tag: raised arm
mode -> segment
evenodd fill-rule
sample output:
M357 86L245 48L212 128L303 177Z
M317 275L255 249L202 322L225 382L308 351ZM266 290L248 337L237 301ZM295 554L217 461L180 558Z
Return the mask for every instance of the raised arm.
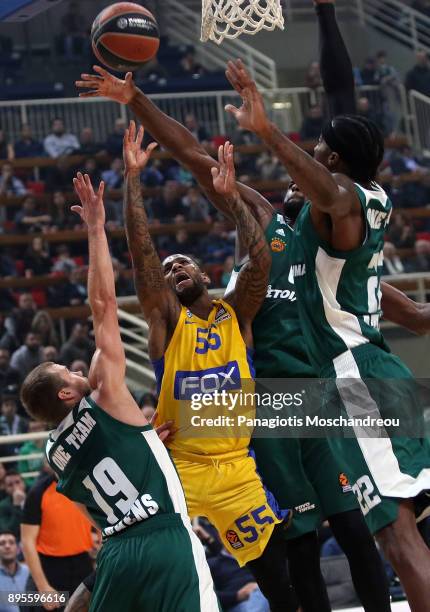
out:
M125 186L124 191L124 212L127 240L132 259L136 292L146 320L149 326L149 351L152 360L159 359L163 355L178 320L180 311L180 305L176 296L165 281L162 265L150 235L147 216L144 208L140 176L149 159L151 152L156 147L155 143L150 144L145 151L141 147L144 135L144 130L141 126L137 133L135 123L131 120L130 126L125 132L124 143Z
M156 107L134 83L131 73L127 73L124 80L115 77L102 68L94 65L95 74L82 74L82 80L75 83L78 88L89 90L78 94L82 97L92 97L103 96L129 106L143 125L150 126L151 135L157 140L160 145L171 153L173 157L190 171L212 204L226 216L232 218L229 209L224 200L214 189L210 173L213 166L217 167L218 163L214 160L195 138L188 129ZM260 211L264 218L268 216L266 212L271 206L264 197L248 186L239 184L238 188L243 199L254 207L257 219Z
M124 385L125 373L125 355L121 340L117 315L117 306L113 268L104 226L105 222L105 214L103 201L104 183L100 182L99 190L95 193L89 176L78 173L74 181L75 190L81 202L81 206L73 206L72 210L77 213L88 228L89 261L88 282L88 299L92 314L95 337L96 351L91 364L89 380L92 388L97 389L105 395L119 387Z
M234 158L234 146L227 142L224 146L220 146L218 156L220 167L212 169L213 185L218 194L224 198L230 210L235 222L239 241L249 253L249 261L242 269L238 277L235 290L226 298L234 308L240 325L244 339L248 346L252 346L252 337L251 324L265 297L268 283L271 264L271 258L269 248L262 229L250 210L243 201L237 188L235 177Z
M411 299L402 292L386 282L381 282L383 317L387 320L397 324L419 335L424 335L430 332L430 304L426 303L417 303Z
M313 207L333 217L347 217L353 210L359 212L360 208L359 200L355 193L352 181L345 177L339 178L295 144L276 127L268 118L265 109L263 99L241 60L234 62L229 61L226 75L232 85L242 98L242 105L239 109L231 105L227 105L226 110L234 115L240 126L257 134L276 155L285 166L294 181L312 202Z

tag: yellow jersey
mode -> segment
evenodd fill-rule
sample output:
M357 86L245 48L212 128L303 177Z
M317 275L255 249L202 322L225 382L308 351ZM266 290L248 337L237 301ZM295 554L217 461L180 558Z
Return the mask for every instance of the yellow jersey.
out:
M157 381L159 395L157 424L173 420L178 430L173 441L168 445L174 457L176 452L191 455L200 455L224 457L241 455L246 452L250 436L249 428L237 427L237 415L248 413L253 409L254 374L250 350L246 346L241 334L237 318L233 308L223 300L215 300L207 321L195 315L186 307L182 306L178 322L164 356L153 363ZM230 398L235 395L241 395L234 408L228 407Z

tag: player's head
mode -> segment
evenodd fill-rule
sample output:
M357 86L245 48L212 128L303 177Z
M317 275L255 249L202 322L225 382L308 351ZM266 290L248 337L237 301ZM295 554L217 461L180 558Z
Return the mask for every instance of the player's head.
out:
M375 179L384 154L384 141L382 133L374 123L365 117L356 115L343 115L335 118L326 123L314 152L314 158L334 173L338 172L345 174L358 183L369 183Z
M289 185L288 189L285 195L283 205L283 213L288 219L291 224L294 224L306 200L304 195L294 181L291 181Z
M88 378L84 377L81 372L71 372L65 366L51 362L46 362L33 369L24 381L21 390L21 400L29 415L36 420L45 422L54 426L58 425L80 400L91 391Z
M176 294L180 302L185 306L190 306L206 291L206 287L210 284L210 280L207 274L201 271L197 263L191 257L180 254L174 254L165 258L162 265L165 278Z

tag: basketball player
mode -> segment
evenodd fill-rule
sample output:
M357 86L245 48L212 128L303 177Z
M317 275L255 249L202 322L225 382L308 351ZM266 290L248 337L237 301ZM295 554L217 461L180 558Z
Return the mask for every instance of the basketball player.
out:
M47 458L59 479L58 490L75 502L102 531L105 541L97 560L97 577L89 610L108 612L147 610L163 612L198 612L219 610L203 548L191 528L182 487L174 467L163 444L134 401L125 384L125 357L118 324L113 270L104 228L105 216L103 201L104 182L95 194L90 179L79 173L73 181L82 206L71 207L88 227L89 255L88 295L92 313L97 350L91 364L89 378L52 362L44 363L33 370L24 381L21 393L22 401L31 417L56 426L47 443ZM151 147L143 155L142 166L148 161Z
M385 151L383 137L373 123L359 116L341 115L326 123L312 158L283 135L268 119L262 98L242 62L228 63L227 77L244 101L239 109L230 105L226 109L233 114L241 127L257 134L282 161L300 190L310 198L298 217L293 235L291 258L301 324L311 364L322 378L336 378L328 402L336 398L349 416L358 416L357 409L377 418L402 414L406 406L406 415L418 414L411 373L401 361L390 353L379 329L384 233L389 221L392 205L384 191L374 182ZM430 441L424 438L388 437L385 430L370 433L354 427L355 438L330 438L331 445L348 460L348 472L368 524L400 578L413 612L425 612L430 600L430 553L417 531L414 500L420 498L420 519L425 517L424 501L430 506L430 498L426 493L430 488ZM364 381L380 378L376 400ZM383 379L397 379L393 396L393 385L388 391Z

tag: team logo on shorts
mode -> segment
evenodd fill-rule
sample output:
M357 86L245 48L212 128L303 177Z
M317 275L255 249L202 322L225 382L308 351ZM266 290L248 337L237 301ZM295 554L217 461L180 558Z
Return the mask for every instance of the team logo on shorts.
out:
M340 473L339 476L339 484L342 488L343 493L351 492L352 488L349 482L348 476L344 473Z
M244 546L237 534L234 530L229 529L226 533L226 538L229 543L234 550L236 550L243 547Z
M282 240L278 238L273 238L271 242L271 250L278 253L284 251L286 247L286 243Z
M118 28L122 29L126 29L128 26L128 19L123 17L122 17L117 20L117 24Z

